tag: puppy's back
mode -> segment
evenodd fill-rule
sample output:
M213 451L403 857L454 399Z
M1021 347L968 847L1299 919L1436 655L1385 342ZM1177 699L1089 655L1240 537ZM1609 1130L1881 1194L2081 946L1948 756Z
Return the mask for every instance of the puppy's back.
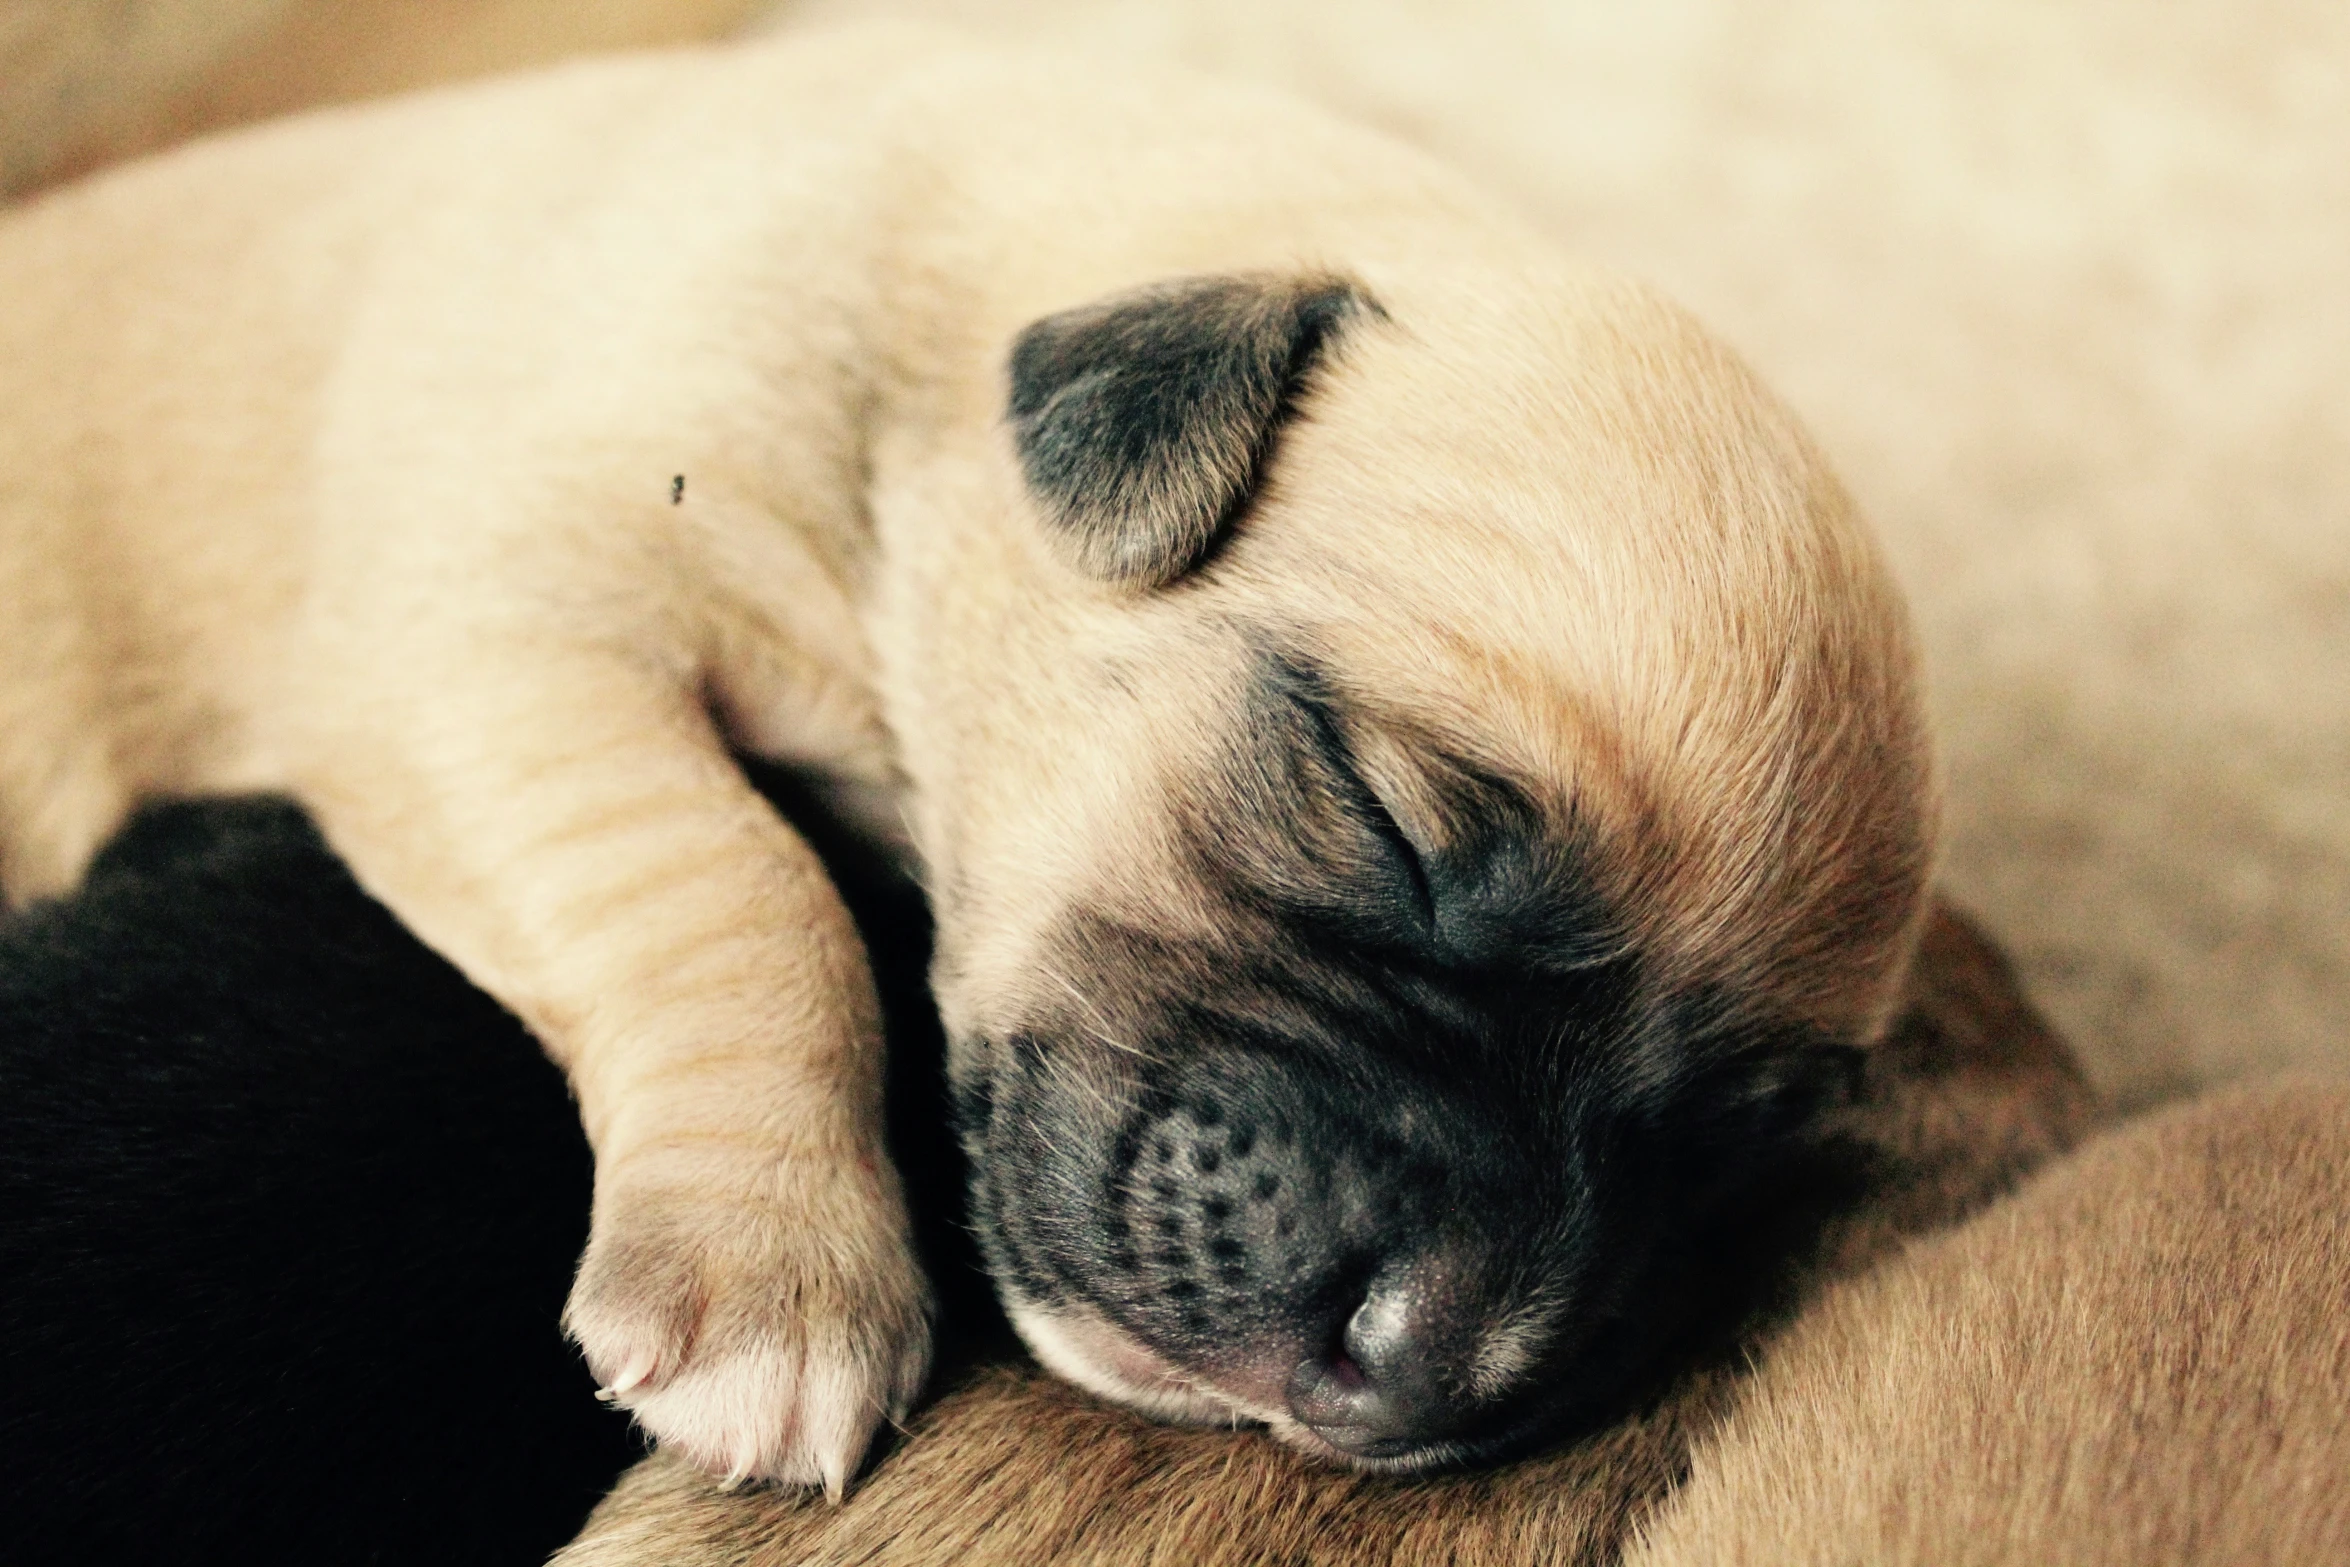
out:
M1838 1563L2292 1564L2350 1560L2350 1334L2350 1084L2299 1084L2237 1092L2118 1131L1978 1220L1834 1291L1773 1354L1742 1409L1696 1453L1690 1480L1625 1560L1632 1566Z

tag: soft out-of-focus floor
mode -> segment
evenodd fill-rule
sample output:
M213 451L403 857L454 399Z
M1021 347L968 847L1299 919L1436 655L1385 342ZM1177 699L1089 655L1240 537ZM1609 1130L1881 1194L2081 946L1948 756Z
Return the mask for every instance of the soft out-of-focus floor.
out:
M944 17L987 37L1050 39L1118 55L1175 58L1284 85L1429 145L1514 195L1579 251L1659 280L1739 344L1808 417L1891 542L1927 639L1951 785L1950 883L2019 954L2030 985L2125 1102L2288 1065L2350 1069L2350 162L2350 11L2329 0L2179 0L2159 7L2036 0L1881 6L1801 0L791 0L775 13L781 27L880 15ZM49 43L42 108L0 71L0 189L36 144L55 167L272 108L625 39L682 36L731 24L746 0L431 0L424 13L474 19L404 43L387 0L204 0L223 20L217 34L160 31L155 0L91 0L79 42ZM93 48L98 15L166 42ZM0 20L0 59L40 37L26 22ZM72 116L113 129L76 153ZM65 0L18 0L21 19Z

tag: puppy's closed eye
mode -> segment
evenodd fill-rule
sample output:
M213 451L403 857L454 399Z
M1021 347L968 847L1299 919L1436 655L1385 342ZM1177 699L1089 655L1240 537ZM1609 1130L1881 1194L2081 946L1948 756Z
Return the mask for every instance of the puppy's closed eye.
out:
M1433 969L1574 973L1622 956L1621 936L1584 868L1583 827L1571 804L1547 812L1527 791L1394 722L1361 712L1303 659L1269 655L1262 664L1246 714L1193 833L1201 856L1244 896L1279 915L1306 921L1339 940Z
M1353 831L1346 835L1372 848L1360 867L1364 893L1392 895L1399 881L1408 891L1409 910L1423 934L1434 931L1437 920L1437 892L1424 859L1425 850L1367 778L1339 715L1329 704L1308 690L1293 691L1290 697L1302 720L1298 727L1307 744L1304 772L1320 780L1324 798Z
M1259 685L1221 774L1210 790L1217 803L1201 817L1198 848L1223 871L1222 878L1251 901L1323 929L1337 939L1384 949L1427 950L1436 932L1436 893L1419 844L1364 776L1341 714L1307 679L1285 666Z

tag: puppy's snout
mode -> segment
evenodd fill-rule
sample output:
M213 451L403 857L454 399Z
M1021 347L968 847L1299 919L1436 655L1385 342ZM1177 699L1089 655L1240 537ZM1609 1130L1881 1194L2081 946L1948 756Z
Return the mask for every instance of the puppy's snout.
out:
M1138 1320L1156 1325L1160 1346L1251 1406L1284 1411L1331 1448L1361 1459L1395 1459L1469 1429L1519 1390L1531 1360L1520 1289L1531 1271L1523 1220L1542 1200L1494 1166L1493 1146L1503 1135L1437 1095L1329 1081L1309 1066L1224 1061L1182 1083L1135 1138L1120 1260L1133 1270Z

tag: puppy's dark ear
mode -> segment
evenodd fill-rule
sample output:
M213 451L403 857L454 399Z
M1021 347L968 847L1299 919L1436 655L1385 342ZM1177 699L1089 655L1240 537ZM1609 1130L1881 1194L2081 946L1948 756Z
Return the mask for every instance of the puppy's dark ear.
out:
M1358 285L1332 275L1187 278L1041 319L1022 332L1011 355L1009 416L1026 479L1073 565L1100 578L1146 587L1169 582L1203 560L1254 492L1277 430L1336 329L1355 313L1378 309Z

